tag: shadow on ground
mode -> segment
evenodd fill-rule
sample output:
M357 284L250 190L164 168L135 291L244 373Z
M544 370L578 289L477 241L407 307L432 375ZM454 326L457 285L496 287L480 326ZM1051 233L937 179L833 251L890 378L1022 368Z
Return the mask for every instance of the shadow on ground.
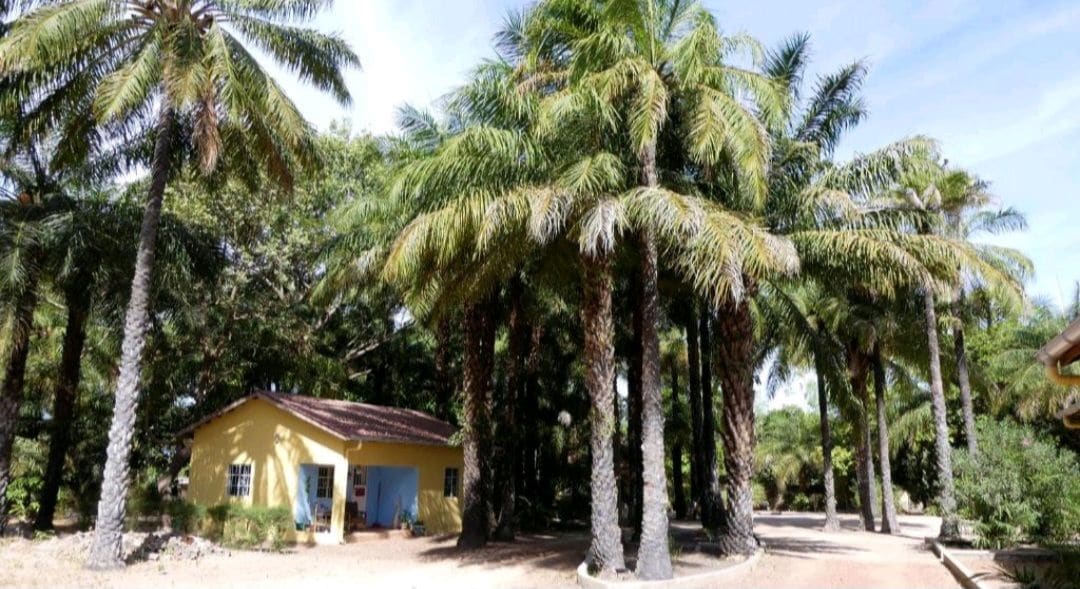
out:
M527 562L534 567L556 571L572 570L580 564L589 546L589 535L575 532L537 535L520 535L512 542L492 542L483 548L475 550L461 549L455 546L438 546L420 552L421 558L426 561L445 560L454 560L465 566L480 566L491 568Z

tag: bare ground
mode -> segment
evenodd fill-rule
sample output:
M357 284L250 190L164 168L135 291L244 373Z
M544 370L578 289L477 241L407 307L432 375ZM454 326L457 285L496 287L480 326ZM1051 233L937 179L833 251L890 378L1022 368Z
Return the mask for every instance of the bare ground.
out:
M121 571L99 573L82 570L78 557L63 548L63 539L47 541L8 539L0 543L0 586L7 587L235 587L279 588L349 586L406 588L413 587L512 587L519 588L576 586L574 571L588 545L587 535L580 533L561 533L546 535L528 535L511 544L494 544L476 553L456 550L453 537L386 539L339 546L300 547L283 554L233 551L229 554L208 554L196 560L161 559L134 564ZM936 535L938 519L922 517L900 517L906 536L894 537L858 531L857 516L841 516L845 530L831 535L819 531L824 517L814 514L757 515L755 529L767 545L767 554L751 569L735 571L724 582L724 586L756 588L789 587L957 587L956 581L922 544L923 537ZM704 565L698 556L686 555L687 570ZM678 523L676 532L692 530L692 523Z
M899 516L903 535L893 536L862 531L857 515L841 514L842 531L828 534L821 531L824 515L809 513L792 513L779 515L755 515L755 530L766 545L766 554L752 570L736 572L725 580L725 586L755 588L854 588L858 587L905 588L955 588L960 585L925 545L924 538L938 535L940 518L923 516Z

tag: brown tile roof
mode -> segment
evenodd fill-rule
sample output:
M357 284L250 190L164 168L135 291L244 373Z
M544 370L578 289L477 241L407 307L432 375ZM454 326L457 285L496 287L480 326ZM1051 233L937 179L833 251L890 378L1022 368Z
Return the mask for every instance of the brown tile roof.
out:
M205 418L181 432L186 433L254 398L260 398L344 440L369 441L380 441L436 445L451 445L450 437L457 431L452 425L421 411L362 403L264 391L258 391Z

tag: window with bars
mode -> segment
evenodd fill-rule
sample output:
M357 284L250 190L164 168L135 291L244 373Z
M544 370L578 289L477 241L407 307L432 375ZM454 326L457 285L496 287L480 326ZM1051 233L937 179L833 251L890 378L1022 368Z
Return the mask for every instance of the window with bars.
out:
M447 467L444 472L444 497L458 497L459 487L459 468L451 468Z
M329 466L318 466L316 493L316 498L321 499L332 499L333 495L333 467Z
M231 497L249 497L251 493L252 464L230 464L227 481L227 495Z

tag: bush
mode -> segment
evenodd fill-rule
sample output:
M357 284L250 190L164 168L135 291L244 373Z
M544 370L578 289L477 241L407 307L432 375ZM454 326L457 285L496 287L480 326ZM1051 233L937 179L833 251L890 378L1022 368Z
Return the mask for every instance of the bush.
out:
M278 550L284 546L286 534L294 525L292 514L286 507L275 507L246 506L231 504L223 504L206 509L210 521L203 524L203 531L209 537L218 539L223 546L242 549L263 548Z
M163 499L156 485L156 481L148 479L142 483L132 487L127 501L126 516L127 528L131 530L138 529L147 525L156 526L165 506ZM149 518L153 523L145 522Z
M764 510L769 509L768 497L764 485L754 480L751 487L752 493L752 500L754 509Z
M198 533L203 522L208 517L207 509L199 505L182 501L171 501L166 504L165 511L169 517L173 531L186 534Z
M958 506L962 515L975 521L975 529L980 547L1000 548L1028 540L1044 544L1071 541L1080 529L1080 476L1080 460L1075 453L1058 447L1029 428L1012 422L998 422L982 417L977 425L980 451L974 458L965 450L956 451L956 482Z

